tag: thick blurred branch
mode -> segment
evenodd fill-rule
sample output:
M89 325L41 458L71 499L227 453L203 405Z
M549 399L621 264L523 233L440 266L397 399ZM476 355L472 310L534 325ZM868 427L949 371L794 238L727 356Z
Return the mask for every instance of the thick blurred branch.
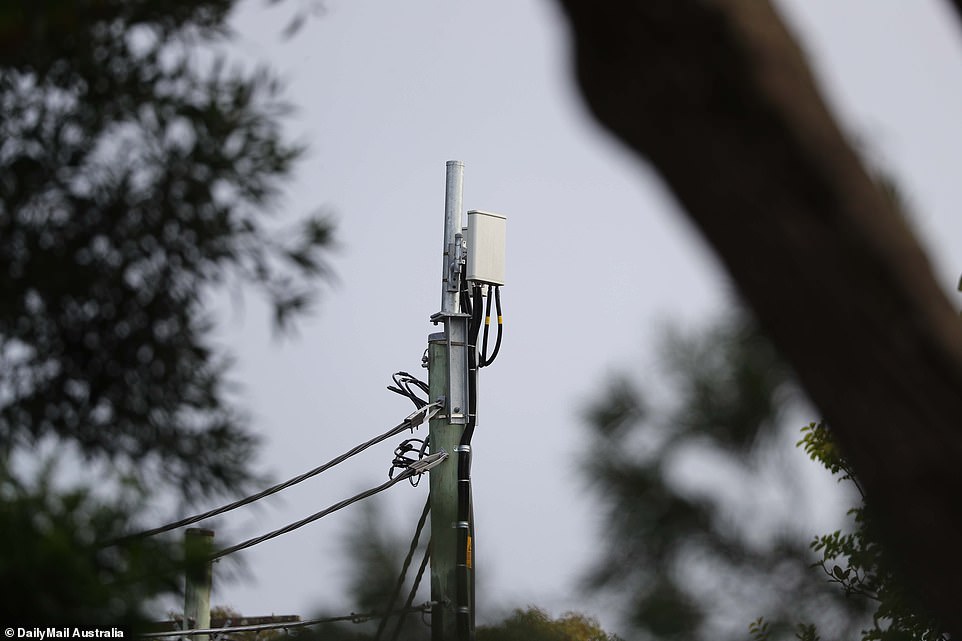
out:
M638 0L626 3L561 0L573 28L578 76L585 99L601 123L655 166L722 260L768 333L792 364L810 396L833 427L866 490L869 504L882 514L894 547L917 588L953 633L962 635L962 583L962 548L955 539L962 528L962 429L962 326L932 275L927 259L894 206L869 177L822 101L800 50L768 3L758 0Z
M962 0L948 0L953 7L957 13L960 19L962 19Z

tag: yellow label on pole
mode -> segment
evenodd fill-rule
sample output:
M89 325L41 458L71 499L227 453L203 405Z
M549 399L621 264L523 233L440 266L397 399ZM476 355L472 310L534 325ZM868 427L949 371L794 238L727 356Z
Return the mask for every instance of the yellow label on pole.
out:
M466 543L466 565L468 569L473 569L472 548L472 536L468 535Z

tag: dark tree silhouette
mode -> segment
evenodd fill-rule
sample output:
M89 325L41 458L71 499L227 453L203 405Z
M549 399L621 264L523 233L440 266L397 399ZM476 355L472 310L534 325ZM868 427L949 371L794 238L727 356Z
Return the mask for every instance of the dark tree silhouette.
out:
M754 323L743 315L732 315L690 335L670 331L659 342L661 347L657 378L667 383L667 400L650 404L644 384L622 379L611 382L586 413L592 436L583 465L595 499L602 509L604 542L587 586L625 613L625 623L639 639L744 640L749 620L763 614L772 638L793 640L796 624L812 621L835 638L854 637L867 620L865 603L847 599L811 567L816 557L808 547L816 532L782 514L764 519L756 516L775 487L782 505L808 505L807 494L791 476L798 468L786 464L784 442L797 439L798 429L783 418L801 398L787 366ZM701 460L702 486L709 486L711 475L739 468L740 482L725 481L731 489L724 496L679 483L680 460ZM802 462L802 451L792 453Z
M962 583L962 550L954 540L962 525L962 431L962 334L957 315L933 277L927 259L897 211L871 179L827 110L799 49L768 2L644 0L621 3L560 0L572 26L578 79L585 99L598 120L618 138L654 165L728 270L740 292L837 435L908 578L955 635L962 636Z
M268 293L281 323L307 303L323 266L316 250L328 240L328 227L314 219L287 245L268 234L262 218L300 150L280 137L280 119L286 108L279 100L277 82L266 72L229 71L221 62L203 66L196 58L195 46L220 38L231 2L48 2L7 4L2 19L0 101L2 105L0 166L0 350L5 365L0 372L0 432L9 448L28 444L48 434L68 438L90 456L106 456L142 476L148 468L192 491L212 481L225 488L243 476L252 441L223 395L224 358L211 347L204 295L231 276L259 285Z
M0 530L5 548L17 553L0 564L4 584L26 588L0 608L4 620L83 623L136 612L143 597L172 584L162 581L129 583L131 576L150 573L168 555L140 541L123 549L98 547L130 526L131 503L118 504L19 478L14 464L48 441L66 445L119 480L135 480L142 489L174 488L186 501L236 488L250 476L248 464L255 440L225 391L227 355L212 347L208 297L215 287L254 285L268 297L280 328L304 311L315 296L324 265L320 251L330 240L328 224L315 217L288 231L264 219L277 206L276 197L301 149L281 136L281 120L288 109L270 72L231 68L211 51L226 35L225 22L235 0L42 0L0 4L0 444Z

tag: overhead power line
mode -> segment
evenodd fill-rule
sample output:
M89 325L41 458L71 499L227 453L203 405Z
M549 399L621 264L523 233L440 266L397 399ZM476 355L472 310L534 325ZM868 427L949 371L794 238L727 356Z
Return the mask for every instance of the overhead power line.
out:
M152 536L190 525L252 503L300 483L321 473L345 461L372 446L396 435L408 429L413 429L434 416L441 408L441 402L435 402L420 407L397 425L389 430L311 470L254 494L211 510L157 527L124 536L109 543L115 544L132 539Z
M403 562L399 577L387 607L387 613L391 612L403 586L409 566L416 551L420 536L426 522L430 509L430 494L426 501L417 525L408 553ZM380 623L373 641L379 641L388 621L389 614L385 614Z
M263 535L249 539L245 541L213 553L208 559L215 560L272 539L300 528L356 502L374 495L385 490L401 481L429 470L446 459L448 455L443 450L437 453L428 455L418 461L414 462L401 473L388 481L378 486L341 501L323 510L298 521Z
M416 611L412 606L421 581L427 567L430 557L430 552L431 544L430 540L425 550L416 576L409 593L405 606L400 612L391 641L398 641L402 627L408 614L413 611Z
M291 622L282 622L230 627L195 629L145 633L136 635L140 638L156 638L207 635L238 632L252 632L275 629L290 629L306 627L328 623L349 621L353 623L361 623L384 615L384 613L353 613L346 615ZM430 612L433 603L429 601L417 606L413 606L386 614L408 614L414 612Z

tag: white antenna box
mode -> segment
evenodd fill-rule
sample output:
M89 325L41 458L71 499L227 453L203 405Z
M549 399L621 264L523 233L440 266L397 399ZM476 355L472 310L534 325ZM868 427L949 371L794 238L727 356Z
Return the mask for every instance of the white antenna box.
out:
M467 211L467 235L466 278L470 281L493 285L504 285L506 224L506 217L495 213L477 210Z

